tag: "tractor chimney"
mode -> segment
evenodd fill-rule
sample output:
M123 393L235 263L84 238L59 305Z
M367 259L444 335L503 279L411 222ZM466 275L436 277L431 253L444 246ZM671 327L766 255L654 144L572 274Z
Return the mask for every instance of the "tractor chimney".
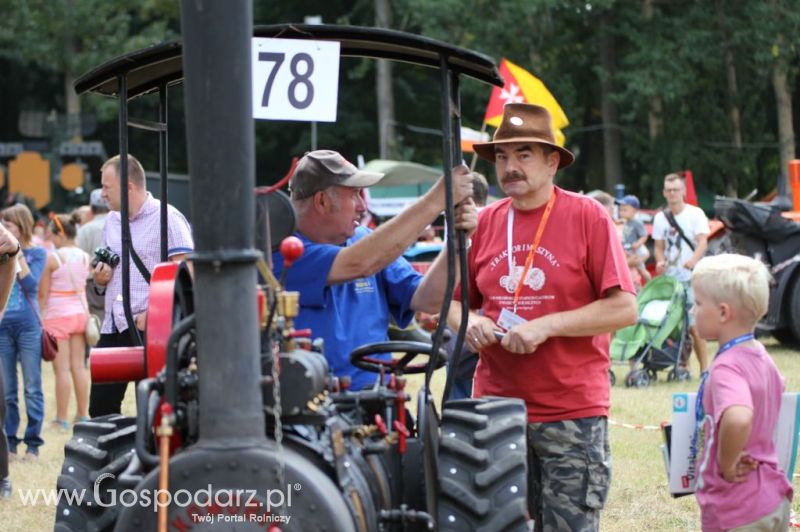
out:
M230 440L241 446L251 438L255 444L266 443L260 377L255 261L260 255L254 248L255 207L254 192L254 130L251 93L251 71L252 5L250 1L182 0L181 5L185 86L185 110L191 192L191 203L196 249L194 256L196 325L198 350L200 415L199 432L201 441Z

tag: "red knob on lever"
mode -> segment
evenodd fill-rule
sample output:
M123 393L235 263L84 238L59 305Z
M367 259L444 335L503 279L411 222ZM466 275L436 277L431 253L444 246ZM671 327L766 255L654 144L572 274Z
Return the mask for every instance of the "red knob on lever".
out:
M282 241L280 245L280 251L284 258L284 262L283 264L284 268L288 268L301 257L304 251L304 246L301 240L294 236L289 236Z
M408 437L410 437L410 432L408 428L397 420L396 419L393 423L393 425L394 429L403 436L407 438Z
M388 431L387 427L380 414L375 414L374 418L375 424L377 427L379 431L382 436L386 436L388 433Z

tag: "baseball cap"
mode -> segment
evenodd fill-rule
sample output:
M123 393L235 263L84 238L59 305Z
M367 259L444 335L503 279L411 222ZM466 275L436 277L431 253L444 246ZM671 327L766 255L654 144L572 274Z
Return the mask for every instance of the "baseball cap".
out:
M93 190L90 195L90 200L89 204L93 207L108 208L108 204L102 197L102 190L98 188Z
M638 198L634 195L627 195L620 199L614 201L619 205L628 205L638 210L640 207L640 203Z
M304 199L312 196L317 192L324 190L332 186L340 186L356 188L368 187L374 185L384 177L383 173L361 171L336 151L328 150L316 150L305 154L298 163L294 173L290 179L289 186L293 199Z

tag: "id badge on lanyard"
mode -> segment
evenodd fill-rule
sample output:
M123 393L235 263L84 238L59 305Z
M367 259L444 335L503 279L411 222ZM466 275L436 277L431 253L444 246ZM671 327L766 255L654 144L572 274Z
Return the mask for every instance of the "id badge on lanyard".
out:
M498 325L507 331L516 325L527 322L527 320L521 317L515 313L507 309L503 308L501 311L497 321L497 325Z

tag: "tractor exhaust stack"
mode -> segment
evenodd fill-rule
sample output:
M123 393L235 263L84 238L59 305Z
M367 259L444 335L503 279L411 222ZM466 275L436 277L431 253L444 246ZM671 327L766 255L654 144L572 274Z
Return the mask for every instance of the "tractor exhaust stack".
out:
M250 55L252 32L252 4L248 1L222 2L207 0L184 0L181 4L185 84L185 109L194 235L197 247L192 259L194 266L199 378L201 383L199 431L200 439L235 439L240 446L245 439L265 440L265 426L260 387L259 330L256 303L256 261L260 254L254 249L255 203L254 196L254 126L252 112ZM225 314L224 321L220 320L222 308Z

